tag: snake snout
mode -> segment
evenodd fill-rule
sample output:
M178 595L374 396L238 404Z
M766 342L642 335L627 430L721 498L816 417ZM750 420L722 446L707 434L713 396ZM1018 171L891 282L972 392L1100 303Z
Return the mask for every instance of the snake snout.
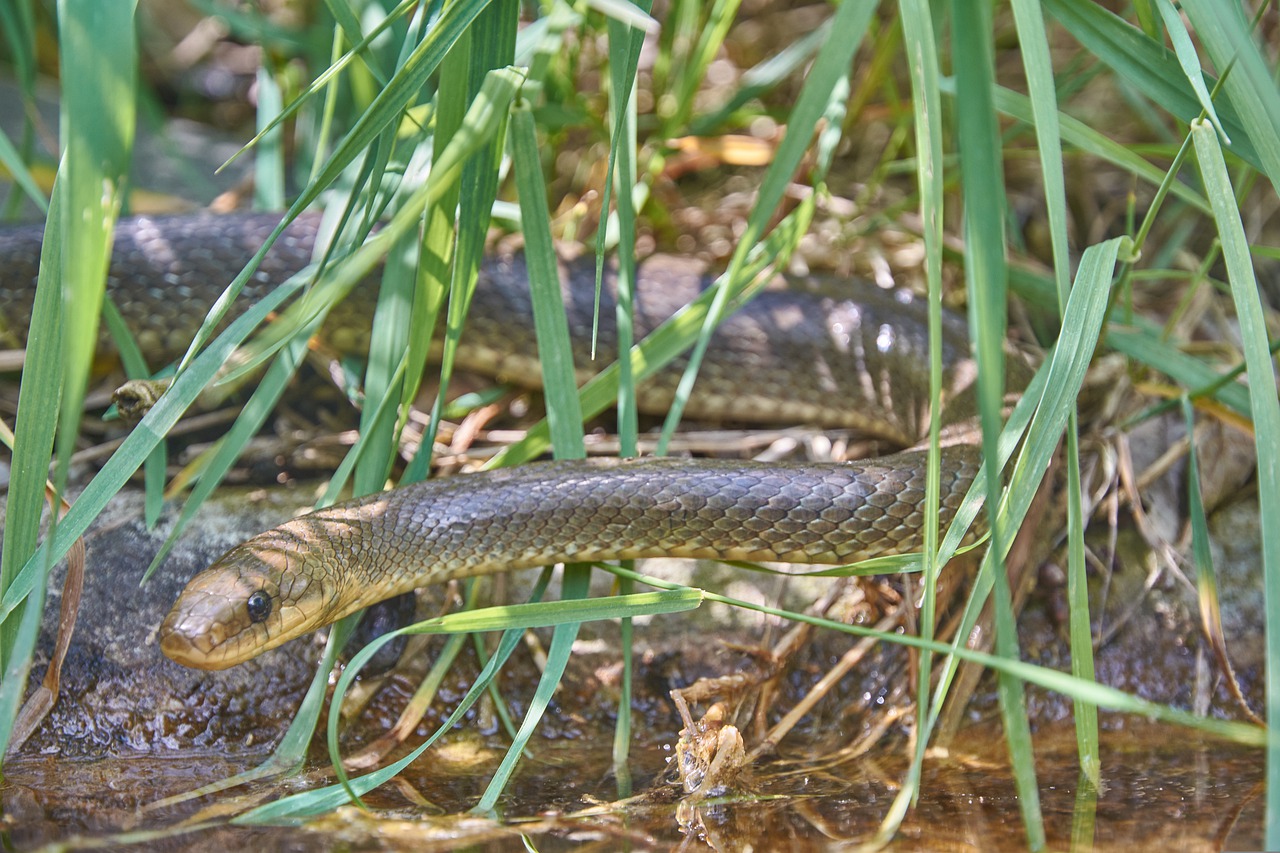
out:
M159 644L162 652L173 661L185 666L203 669L223 669L235 662L219 654L230 635L225 617L226 601L220 597L215 599L198 591L188 591L183 594L163 622L159 631Z

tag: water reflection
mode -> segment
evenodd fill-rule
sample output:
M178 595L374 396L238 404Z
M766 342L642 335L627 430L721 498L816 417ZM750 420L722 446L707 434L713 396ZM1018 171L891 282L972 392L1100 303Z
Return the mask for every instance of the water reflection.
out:
M357 843L361 849L399 849L413 837L416 849L510 850L523 832L543 851L577 849L588 839L601 849L772 850L822 850L870 839L892 801L905 766L900 753L874 755L812 773L784 758L760 767L752 794L683 802L679 786L663 782L669 775L662 740L639 746L633 771L641 795L616 803L607 739L575 738L537 743L535 760L525 762L501 806L502 821L465 815L488 775L471 760L452 768L445 751L370 798L371 816L349 810L313 823L308 830L216 827L150 842L157 849L185 849L219 843L305 850ZM1070 725L1036 733L1040 794L1049 846L1053 849L1260 849L1262 842L1262 756L1258 751L1203 738L1184 730L1140 722L1103 733L1104 790L1095 793L1080 785ZM102 838L114 832L174 828L198 807L156 813L139 809L147 803L191 787L193 778L208 779L214 760L115 759L90 763L24 759L9 763L0 796L5 849L29 849L75 836ZM1018 804L1003 756L1003 740L997 731L972 729L927 762L921 799L889 850L1024 850L1025 844Z

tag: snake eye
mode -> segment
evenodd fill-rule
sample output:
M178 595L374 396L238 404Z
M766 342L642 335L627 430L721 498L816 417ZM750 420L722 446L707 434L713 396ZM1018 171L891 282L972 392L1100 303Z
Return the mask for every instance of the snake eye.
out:
M261 590L251 593L246 602L246 607L251 623L259 623L267 619L271 615L273 603L271 596L267 592Z

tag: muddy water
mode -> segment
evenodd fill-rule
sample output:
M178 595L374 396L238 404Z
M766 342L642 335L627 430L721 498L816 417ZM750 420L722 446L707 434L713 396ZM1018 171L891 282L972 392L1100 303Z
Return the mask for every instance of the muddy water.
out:
M792 770L783 759L762 766L751 791L693 805L681 801L679 788L666 782L667 745L655 741L636 750L636 796L618 803L616 785L608 769L607 738L535 742L535 757L524 762L500 807L502 821L467 815L502 753L488 744L462 734L368 800L370 814L351 808L301 827L240 828L227 825L227 817L263 799L297 791L296 784L258 786L243 794L161 809L147 809L152 802L248 766L220 759L119 758L80 762L29 757L9 763L1 792L4 849L28 850L56 842L156 849L351 849L520 850L524 833L539 850L602 849L820 850L871 838L894 797L903 768L901 749L820 769ZM1096 795L1080 791L1069 725L1036 733L1038 774L1047 834L1053 849L1260 849L1262 844L1261 753L1163 726L1129 722L1104 734L1105 790ZM1026 847L1018 804L1003 758L1003 741L995 731L970 730L951 750L928 761L922 796L890 850L1017 850ZM194 818L201 828L183 829Z

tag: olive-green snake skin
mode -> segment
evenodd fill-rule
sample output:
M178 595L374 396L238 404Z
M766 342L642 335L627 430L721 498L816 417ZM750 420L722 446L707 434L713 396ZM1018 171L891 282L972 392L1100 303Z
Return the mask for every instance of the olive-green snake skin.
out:
M837 564L921 547L925 454L908 452L860 463L826 465L679 459L546 463L429 481L338 505L295 519L234 548L190 582L159 630L162 651L178 663L212 670L231 666L375 602L442 580L561 562L665 556ZM919 441L929 423L925 308L901 294L864 284L838 291L803 281L790 291L766 291L726 321L714 337L687 413L695 418L851 427L904 447ZM146 352L164 358L181 352L207 308L279 220L270 214L125 219L118 229L108 290ZM502 257L485 264L458 365L525 385L539 379L528 291L519 257ZM707 284L690 262L659 257L642 266L637 287L636 336L642 337ZM40 241L38 227L0 230L0 297L8 330L26 329ZM288 229L245 292L250 300L309 263L318 220L306 216ZM949 317L944 332L946 419L955 422L970 415L973 377L962 321ZM563 290L581 372L591 374L585 355L594 304L592 261L567 266ZM943 528L979 468L975 450L955 446L943 452ZM356 298L326 330L327 339L341 349L361 349L372 300ZM644 411L665 412L684 363L679 361L644 387L639 403ZM606 287L596 365L615 360L612 291Z

